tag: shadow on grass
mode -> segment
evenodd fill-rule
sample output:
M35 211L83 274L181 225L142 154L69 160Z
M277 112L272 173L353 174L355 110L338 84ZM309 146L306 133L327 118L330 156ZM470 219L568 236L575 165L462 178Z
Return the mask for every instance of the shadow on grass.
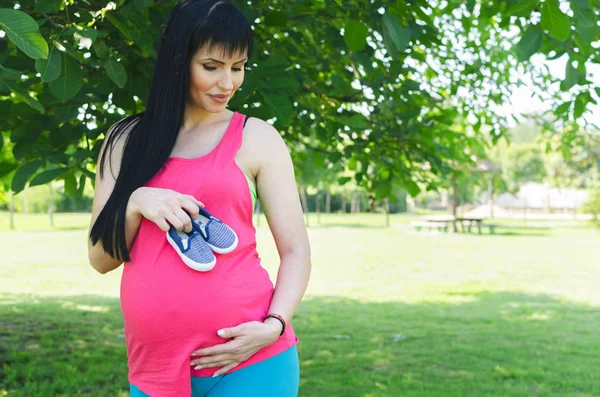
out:
M316 228L321 228L325 229L330 228L349 228L372 229L382 229L386 227L383 225L358 224L356 224L334 223L329 223L325 224L312 224L307 227Z
M560 301L550 297L509 293L482 293L478 294L447 294L448 302L410 304L397 302L383 303L364 303L351 299L332 297L313 297L305 299L294 319L294 327L301 341L298 348L301 360L301 396L317 397L402 396L593 396L600 394L596 330L600 327L600 312L598 308ZM27 296L1 295L0 300L0 393L5 390L9 396L128 396L126 353L122 330L123 325L118 299L92 296L42 298L36 301Z
M11 232L16 233L50 233L48 232L55 233L67 232L80 231L86 230L90 227L86 226L67 226L63 227L48 228L30 229L32 230L26 229L18 229Z

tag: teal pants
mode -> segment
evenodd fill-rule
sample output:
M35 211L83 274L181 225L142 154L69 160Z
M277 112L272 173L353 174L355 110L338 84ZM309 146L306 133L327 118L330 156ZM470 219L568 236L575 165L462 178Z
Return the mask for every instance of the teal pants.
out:
M192 397L297 397L299 385L299 360L296 345L289 349L268 359L230 373L216 377L191 377L192 389ZM131 383L130 388L130 397L151 397Z

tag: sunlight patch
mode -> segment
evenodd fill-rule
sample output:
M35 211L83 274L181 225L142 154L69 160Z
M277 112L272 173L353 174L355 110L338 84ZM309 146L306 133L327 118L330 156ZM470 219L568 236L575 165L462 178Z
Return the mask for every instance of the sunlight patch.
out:
M75 308L79 310L85 311L100 312L105 313L109 311L110 310L108 307L104 306L98 306L80 305L76 305Z
M97 305L91 306L92 305L75 304L72 302L64 302L61 306L62 308L66 308L79 310L83 311L98 312L105 313L109 311L110 307Z
M548 313L544 313L534 312L529 318L533 320L548 320L552 318L550 314Z

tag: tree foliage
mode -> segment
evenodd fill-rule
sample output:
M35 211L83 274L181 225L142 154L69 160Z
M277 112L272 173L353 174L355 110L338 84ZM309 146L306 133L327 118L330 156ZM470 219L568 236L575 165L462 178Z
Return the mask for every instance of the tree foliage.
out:
M553 111L564 126L564 143L574 139L585 122L585 109L598 99L599 89L593 90L585 66L600 59L597 52L599 0L490 0L407 1L359 0L350 1L334 0L264 1L253 0L236 2L254 24L257 44L243 86L230 104L233 109L274 122L292 148L313 148L313 154L302 157L302 167L341 166L352 171L353 178L379 198L391 195L392 187L400 185L413 194L447 184L449 173L459 164L467 164L505 134L506 119L494 110L505 102L520 81L516 70L531 77L547 100L553 101ZM72 0L0 0L0 29L6 33L0 40L0 131L9 138L14 160L0 164L0 175L17 193L29 183L38 184L54 179L64 180L67 194L81 193L87 178L93 178L94 162L105 130L125 114L143 111L162 27L175 1L129 0L76 2ZM551 58L568 57L565 80L558 82L544 69L534 68L529 60L536 53ZM559 85L566 96L551 88Z

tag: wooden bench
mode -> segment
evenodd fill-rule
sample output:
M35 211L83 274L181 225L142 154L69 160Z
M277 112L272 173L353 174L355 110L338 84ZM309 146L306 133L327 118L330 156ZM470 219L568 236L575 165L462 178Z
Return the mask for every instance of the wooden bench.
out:
M459 220L460 225L461 224L462 231L464 234L465 230L465 226L466 228L468 233L471 233L471 228L476 226L478 230L478 234L482 234L482 230L480 229L487 227L489 230L490 234L495 234L495 228L498 226L494 224L484 223L483 224L483 220L466 220L462 219L464 220Z
M481 234L481 227L488 227L489 229L489 233L491 234L495 234L495 228L499 225L493 224L487 224L483 223L479 225L479 234Z
M416 231L420 231L424 229L428 229L430 231L436 229L440 231L447 231L449 226L449 222L444 222L424 221L415 221L411 222L411 224L415 229Z

